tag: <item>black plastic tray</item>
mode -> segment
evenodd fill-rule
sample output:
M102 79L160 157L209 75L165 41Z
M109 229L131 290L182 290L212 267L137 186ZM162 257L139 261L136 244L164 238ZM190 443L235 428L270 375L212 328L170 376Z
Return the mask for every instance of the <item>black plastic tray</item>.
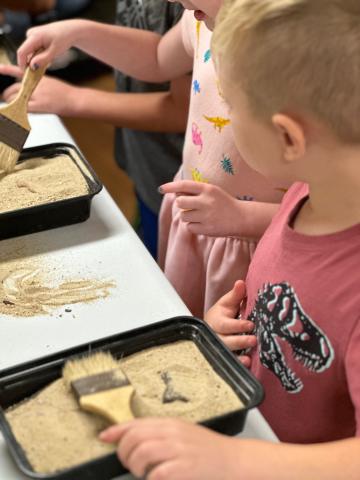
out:
M81 153L75 146L64 143L55 143L51 144L24 149L20 157L19 162L38 157L51 158L64 154L73 160L86 180L89 189L88 194L26 208L0 213L0 240L13 237L82 222L88 219L90 214L91 201L94 195L101 191L102 185L96 174ZM81 163L89 174L85 174L79 166Z
M195 343L218 374L228 383L246 407L208 420L203 424L219 432L229 435L234 435L242 431L248 410L258 405L263 399L263 387L224 345L204 322L192 317L176 317L170 319L99 340L8 369L0 371L0 427L14 460L23 473L34 479L70 480L107 480L127 472L119 462L114 453L66 470L50 474L39 474L34 472L14 436L2 410L30 396L61 376L62 367L69 358L98 350L110 351L115 357L120 358L148 348L174 342L180 340L190 340Z
M16 58L17 54L16 53L16 47L6 33L5 33L0 30L0 48L5 50L11 63L15 65L17 64ZM16 81L16 78L6 75L0 75L0 93Z

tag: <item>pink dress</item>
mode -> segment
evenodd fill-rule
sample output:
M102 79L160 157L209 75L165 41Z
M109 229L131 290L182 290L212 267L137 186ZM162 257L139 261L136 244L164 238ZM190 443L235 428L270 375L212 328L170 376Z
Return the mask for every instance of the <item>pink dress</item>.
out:
M203 23L195 20L192 12L186 11L181 21L184 45L189 55L194 57L191 100L183 156L183 163L176 177L178 179L188 179L217 185L241 201L255 201L280 203L284 191L247 166L238 153L234 144L227 106L221 94L211 57L210 43L212 34ZM159 263L165 274L193 314L201 318L208 309L225 293L231 289L235 280L245 278L258 239L235 237L213 237L202 235L195 235L189 232L185 223L180 220L180 212L174 202L175 194L167 194L163 201L160 214Z

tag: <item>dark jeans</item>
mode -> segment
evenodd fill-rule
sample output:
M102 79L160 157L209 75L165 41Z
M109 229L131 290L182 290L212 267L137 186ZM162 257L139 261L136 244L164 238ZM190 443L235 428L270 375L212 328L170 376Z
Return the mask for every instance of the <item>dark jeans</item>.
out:
M148 206L143 202L141 198L137 195L138 208L139 212L139 222L136 229L137 232L144 244L155 260L157 259L158 228L158 215L148 208Z

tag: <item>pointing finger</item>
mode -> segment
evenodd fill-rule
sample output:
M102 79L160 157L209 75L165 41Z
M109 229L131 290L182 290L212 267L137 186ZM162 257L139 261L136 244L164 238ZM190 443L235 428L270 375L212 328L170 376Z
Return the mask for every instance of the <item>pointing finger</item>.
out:
M203 190L205 184L200 183L189 180L183 180L177 181L167 183L160 186L159 189L160 193L174 193L178 194L178 193L186 195L196 195L200 194Z
M13 65L1 64L0 67L0 74L5 75L11 76L17 78L17 79L21 79L23 75L23 71L17 66Z

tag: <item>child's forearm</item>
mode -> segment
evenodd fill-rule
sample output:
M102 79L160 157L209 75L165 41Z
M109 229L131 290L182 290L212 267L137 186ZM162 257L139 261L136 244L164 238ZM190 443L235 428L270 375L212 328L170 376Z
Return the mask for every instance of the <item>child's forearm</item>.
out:
M115 126L152 132L184 132L186 127L188 111L191 77L185 76L171 82L169 91L146 93L120 93L108 92L87 88L74 87L69 85L64 85L68 94L66 103L68 107L58 112L63 116L93 119L107 122Z
M261 441L236 439L238 443L238 452L233 454L238 460L238 465L233 467L237 470L237 475L233 477L245 480L335 480L343 479L350 480L358 480L360 469L360 438L352 438L345 440L328 443L308 445L276 444Z
M237 231L237 236L257 239L261 237L270 224L273 217L279 209L279 204L251 201L238 201L239 214L234 220L234 227Z
M182 75L191 69L191 60L188 56L182 43L180 25L176 26L163 36L153 32L143 30L112 25L86 20L69 20L68 25L72 45L95 57L130 76L149 82L160 82L169 80ZM175 50L177 55L172 55Z
M72 111L67 112L67 116L92 119L106 122L115 126L151 132L185 132L187 117L187 112L186 108L179 110L172 100L170 92L140 93L115 93L98 91L93 89L82 88L78 96L74 95L75 100Z

